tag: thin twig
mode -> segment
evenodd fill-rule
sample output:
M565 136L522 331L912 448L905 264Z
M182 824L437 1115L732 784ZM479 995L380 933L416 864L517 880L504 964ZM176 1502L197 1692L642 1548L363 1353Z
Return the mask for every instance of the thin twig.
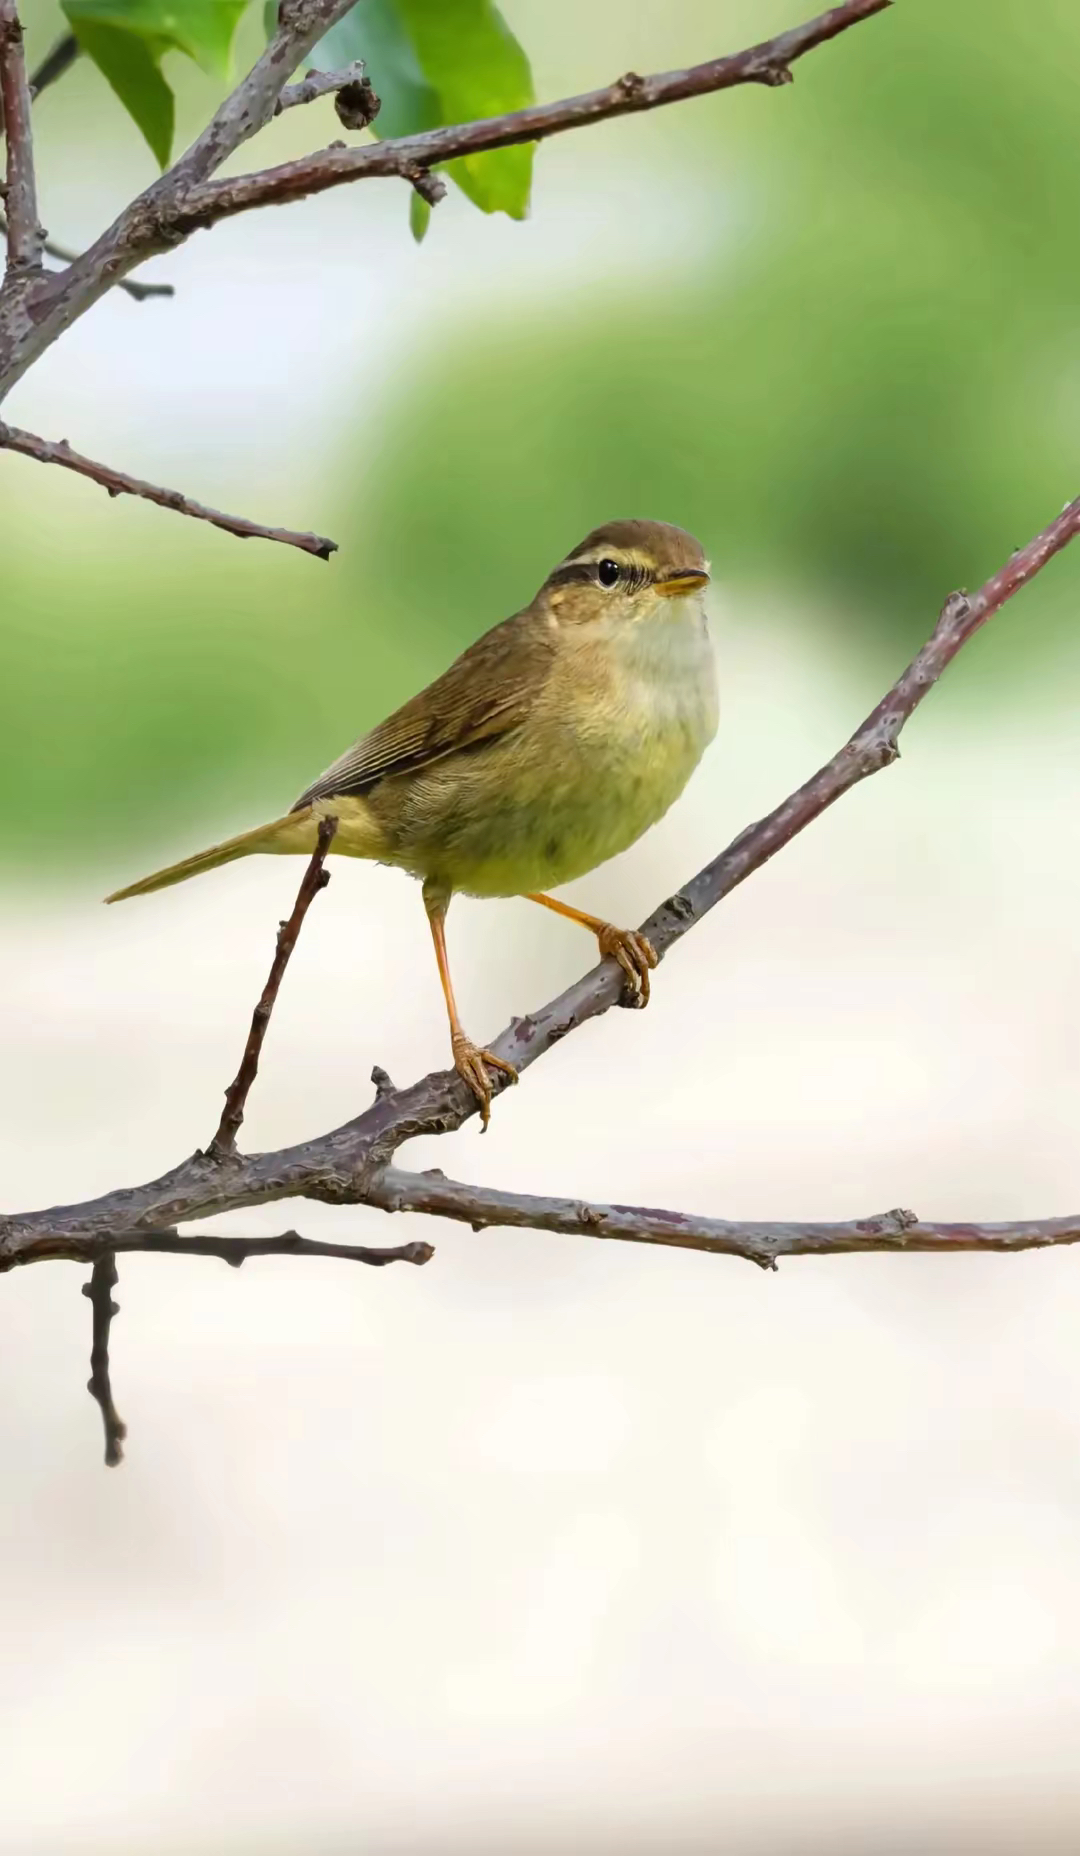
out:
M86 1387L101 1409L105 1441L104 1463L110 1467L118 1466L123 1458L123 1442L126 1436L126 1426L116 1410L112 1394L109 1351L112 1319L120 1311L111 1297L118 1280L114 1250L108 1249L99 1254L94 1261L90 1282L83 1286L82 1294L90 1299L92 1306L91 1376Z
M171 297L175 295L175 286L165 283L144 283L132 278L120 278L115 287L120 289L134 301L140 302L153 298ZM46 255L68 264L76 261L78 254L48 238L44 241L43 250ZM8 228L6 216L0 211L0 234L7 238Z
M26 70L22 27L15 0L0 0L0 105L3 111L7 149L5 201L8 220L8 276L32 274L41 270L43 233L38 217L31 120L31 96Z
M73 1241L104 1242L265 1202L303 1195L336 1204L379 1203L386 1169L400 1145L417 1136L452 1132L479 1111L475 1096L453 1072L435 1072L410 1087L381 1089L371 1107L338 1129L278 1152L237 1157L226 1167L198 1153L158 1179L136 1188L122 1188L80 1205L52 1208L0 1221L0 1270L69 1251ZM857 783L891 764L903 725L972 635L1080 532L1080 498L971 596L951 595L928 643L838 754L782 805L738 836L731 846L659 908L643 928L660 953L668 950L716 904ZM619 1004L623 976L613 961L604 961L540 1011L514 1021L492 1048L522 1071L582 1024ZM1016 1226L918 1226L918 1236L907 1234L904 1248L924 1247L922 1234L943 1233L941 1248L958 1248L967 1232L974 1247L1016 1248L1023 1242L1074 1242L1077 1219ZM877 1248L897 1249L898 1232L881 1229ZM472 1201L481 1224L490 1205L479 1193ZM457 1216L469 1210L459 1199Z
M128 207L67 271L49 280L32 319L0 319L0 401L42 353L117 282L144 261L181 243L196 230L249 208L291 200L354 180L394 174L415 184L415 175L453 157L547 137L592 123L747 84L778 86L789 82L794 61L892 5L892 0L848 0L812 20L742 52L689 69L645 78L630 72L603 90L497 117L355 148L331 148L263 173L212 181L222 162L272 117L287 79L353 0L294 0L268 48L190 150Z
M315 534L268 526L230 515L201 504L181 493L141 480L75 452L66 441L48 441L37 435L0 423L0 450L7 449L47 464L55 464L88 478L102 487L113 497L128 494L192 518L201 520L242 539L257 538L288 545L327 561L337 549L337 542Z
M240 85L223 101L206 129L163 177L141 197L158 207L172 195L208 178L235 151L272 120L284 86L320 40L354 4L356 0L290 0L287 6L279 6L276 28L265 49Z
M33 73L29 81L31 96L35 100L42 91L58 80L77 60L81 49L74 33L67 33L60 38Z
M174 1229L135 1231L112 1239L75 1233L39 1238L36 1252L8 1261L0 1257L0 1272L34 1261L72 1261L97 1266L112 1253L189 1256L215 1258L237 1268L252 1257L297 1256L339 1259L379 1268L398 1261L416 1265L426 1264L434 1254L434 1246L420 1239L391 1247L371 1247L307 1239L292 1230L273 1236L245 1237L228 1234L181 1234ZM82 1292L90 1297L94 1279Z
M780 1257L877 1252L1010 1252L1080 1243L1080 1216L1000 1223L946 1223L922 1220L912 1211L899 1209L845 1222L763 1222L731 1221L676 1211L530 1195L447 1180L438 1169L415 1175L391 1167L378 1176L368 1194L368 1202L388 1212L421 1213L467 1223L476 1231L490 1227L523 1229L671 1247L739 1257L771 1270Z
M359 60L339 70L310 72L302 81L286 86L282 91L274 109L275 116L293 108L307 105L325 96L337 93L351 86L361 86L365 81L366 68L364 60Z
M534 105L500 116L353 148L332 147L258 173L227 178L195 186L176 202L171 223L182 233L261 206L292 201L361 179L394 176L412 179L412 172L454 159L549 137L616 117L643 112L747 84L779 87L792 82L792 63L847 30L889 7L893 0L849 0L810 21L744 51L683 70L643 77L629 72L605 88L554 103Z
M253 1014L250 1030L239 1069L225 1096L225 1104L217 1130L209 1146L208 1152L216 1158L234 1154L237 1134L242 1123L248 1095L257 1074L262 1046L284 974L300 933L306 913L315 897L330 881L330 873L325 868L325 861L337 828L337 818L327 817L319 822L316 846L301 882L294 907L288 919L280 924L274 958L262 994Z

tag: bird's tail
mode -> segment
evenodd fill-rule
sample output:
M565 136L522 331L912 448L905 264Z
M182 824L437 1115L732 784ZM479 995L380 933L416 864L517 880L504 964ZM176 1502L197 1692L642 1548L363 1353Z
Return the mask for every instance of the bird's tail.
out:
M242 857L263 852L278 853L302 853L314 850L317 836L317 823L309 807L302 812L294 813L234 837L145 877L105 897L106 902L111 903L168 887Z

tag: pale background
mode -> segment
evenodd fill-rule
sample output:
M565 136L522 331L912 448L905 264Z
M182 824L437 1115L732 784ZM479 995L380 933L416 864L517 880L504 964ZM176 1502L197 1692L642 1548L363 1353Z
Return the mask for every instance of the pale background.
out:
M299 867L267 860L107 913L106 888L286 804L314 768L516 601L595 519L644 512L694 525L713 554L723 730L684 802L643 845L577 887L582 903L631 923L831 753L891 681L953 583L977 584L1076 490L1067 335L1076 259L1037 228L1076 196L1054 115L1080 33L1064 10L1042 67L1023 10L1001 0L961 58L962 21L912 2L804 65L793 94L726 99L545 150L531 220L516 227L448 201L418 253L398 188L367 187L223 227L155 267L178 284L174 303L103 303L19 389L10 418L243 512L335 533L345 550L329 567L120 503L14 458L0 468L4 609L0 1144L5 1209L78 1198L159 1172L209 1136ZM131 1433L124 1468L104 1473L80 1270L41 1266L0 1283L0 1827L11 1853L759 1849L1074 1849L1079 1838L1080 1257L796 1259L771 1276L734 1261L292 1204L236 1216L235 1229L437 1243L429 1267L372 1272L335 1263L122 1258L113 1384ZM1046 1216L1076 1210L1080 745L1075 728L1077 560L1065 559L966 652L905 734L901 765L860 789L735 895L664 963L649 1014L613 1013L558 1048L477 1128L406 1154L466 1179L757 1218L847 1218L903 1204L930 1218ZM403 1082L446 1060L441 1004L417 891L396 873L338 864L291 966L244 1131L250 1146L284 1145L356 1113L376 1061ZM797 5L509 7L545 94L730 48L799 16ZM755 322L747 277L799 218L887 306L868 323L844 286L763 283L778 374L818 312L834 378L757 376L758 455L724 421L746 381L705 379L706 351L671 344L668 315ZM583 936L521 903L456 903L449 935L467 1021L481 1037L550 996L589 960ZM151 169L91 72L40 105L46 215L57 235L85 238ZM503 389L517 378L527 406L552 391L578 434L566 481ZM619 394L589 375L630 280L639 319ZM1010 109L1026 127L1024 213L986 175ZM921 137L859 106L875 81L927 112ZM266 138L267 156L331 136L332 117L296 112ZM915 253L886 217L902 194L928 235ZM997 258L983 301L959 232ZM448 413L459 379L481 384L464 434ZM698 390L711 404L704 438L683 429ZM841 196L819 197L813 151ZM956 402L931 424L943 380Z

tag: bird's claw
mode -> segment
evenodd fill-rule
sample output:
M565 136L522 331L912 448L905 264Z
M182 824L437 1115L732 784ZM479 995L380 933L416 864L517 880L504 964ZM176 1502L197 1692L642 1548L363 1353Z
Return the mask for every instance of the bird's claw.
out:
M483 1129L487 1130L490 1120L490 1109L492 1097L492 1086L486 1066L502 1072L515 1084L518 1080L518 1072L509 1062L476 1045L461 1032L452 1035L452 1050L455 1069L467 1084L479 1102Z
M648 1004L651 996L650 973L658 964L659 956L647 937L636 931L619 929L610 924L605 924L596 935L601 956L614 958L626 976L632 1004L642 1009Z

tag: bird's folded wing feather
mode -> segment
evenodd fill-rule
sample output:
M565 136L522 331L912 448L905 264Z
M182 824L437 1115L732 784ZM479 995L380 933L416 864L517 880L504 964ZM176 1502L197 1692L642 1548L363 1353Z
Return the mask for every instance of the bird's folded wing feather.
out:
M440 678L378 725L328 768L297 800L292 810L298 811L320 799L364 794L385 777L418 771L433 762L510 731L524 722L547 676L552 656L552 642L531 614L521 614L488 632L458 658Z

